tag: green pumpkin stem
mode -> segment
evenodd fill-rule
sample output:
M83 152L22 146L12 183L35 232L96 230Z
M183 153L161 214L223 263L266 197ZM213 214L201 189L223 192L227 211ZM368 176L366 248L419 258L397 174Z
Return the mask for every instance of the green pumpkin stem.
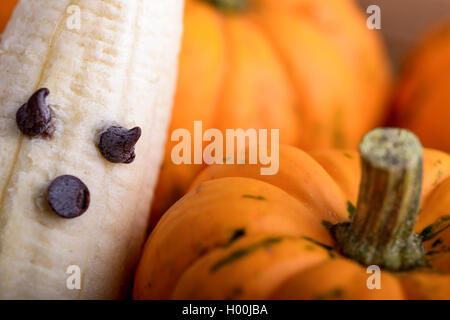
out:
M363 139L360 145L360 150L362 165L362 177L356 210L352 221L338 224L332 228L338 247L343 254L365 265L375 265L393 271L406 270L425 265L424 252L419 235L414 233L414 228L419 212L422 183L422 174L423 152L421 144L417 137L407 130L388 128L380 128L368 133Z
M250 0L203 0L213 5L219 9L224 11L231 12L237 12L245 10L249 6Z

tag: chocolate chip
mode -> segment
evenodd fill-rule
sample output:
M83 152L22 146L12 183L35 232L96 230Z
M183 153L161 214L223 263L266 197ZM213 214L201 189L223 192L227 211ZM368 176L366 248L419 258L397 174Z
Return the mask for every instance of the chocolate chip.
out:
M116 126L112 126L103 133L100 138L99 147L100 151L105 158L109 161L113 163L123 163L128 164L134 161L136 156L135 151L135 146L137 142L141 136L141 130L138 126L130 130L125 128Z
M42 136L51 136L54 130L52 123L53 113L52 111L45 101L50 92L47 88L41 88L33 94L26 104L20 107L16 115L16 121L20 130L23 134L31 137Z
M69 219L78 217L87 211L90 203L90 193L86 185L79 179L73 176L68 175L64 175L55 179L51 184L47 192L47 201L54 212L61 217Z

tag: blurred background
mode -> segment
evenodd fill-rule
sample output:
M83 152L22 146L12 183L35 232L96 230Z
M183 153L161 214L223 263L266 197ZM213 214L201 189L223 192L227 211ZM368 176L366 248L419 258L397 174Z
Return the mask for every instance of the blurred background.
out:
M437 22L450 15L450 0L359 0L364 12L369 5L375 4L380 6L382 15L382 32L390 52L391 58L395 67L399 65L407 50L417 39L421 34Z

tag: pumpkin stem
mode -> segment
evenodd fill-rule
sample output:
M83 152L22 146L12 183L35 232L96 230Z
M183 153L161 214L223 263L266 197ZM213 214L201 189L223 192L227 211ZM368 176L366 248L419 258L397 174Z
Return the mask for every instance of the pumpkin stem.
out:
M251 0L203 0L213 5L219 9L225 11L229 12L233 12L242 11L248 8L250 1Z
M338 224L333 227L332 231L340 249L343 254L365 265L377 265L393 271L408 270L425 264L424 252L419 235L414 233L414 227L418 216L421 196L423 151L421 144L417 137L407 130L388 128L380 128L372 131L364 137L359 147L362 161L362 177L356 210L352 221Z

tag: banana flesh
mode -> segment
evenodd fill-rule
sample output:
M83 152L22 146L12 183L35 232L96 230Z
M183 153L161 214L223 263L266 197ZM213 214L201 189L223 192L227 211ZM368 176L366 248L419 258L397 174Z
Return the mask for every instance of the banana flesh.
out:
M163 154L176 80L177 61L182 27L183 0L20 0L2 37L0 48L0 299L112 299L125 297L129 294L134 270L146 233L150 202ZM69 220L60 218L50 210L45 200L45 193L53 178L67 174L79 177L89 188L92 197L89 210L78 218ZM38 88L48 88L50 92L47 101L54 112L55 131L51 139L25 137L18 130L15 119L17 111ZM142 127L142 136L136 147L136 161L127 165L110 163L102 157L97 146L98 133L114 123L129 128L137 126ZM69 266L77 266L81 271L81 289L69 289L67 283ZM71 28L68 20L74 18L71 8L79 8L79 28Z

